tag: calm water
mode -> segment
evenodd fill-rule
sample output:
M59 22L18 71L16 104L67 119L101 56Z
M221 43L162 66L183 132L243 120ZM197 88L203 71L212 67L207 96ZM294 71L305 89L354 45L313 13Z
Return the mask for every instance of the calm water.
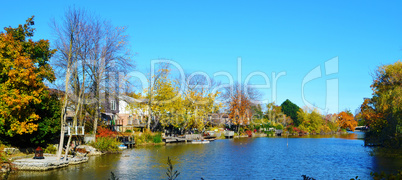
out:
M173 160L174 168L180 172L179 179L222 179L300 179L303 174L319 179L348 179L357 176L362 179L370 179L370 171L394 171L402 168L402 159L371 157L369 153L371 148L363 147L363 141L358 133L338 136L314 136L299 138L246 138L227 140L217 140L208 144L181 144L153 147L143 147L127 150L120 154L112 154L96 157L91 157L88 163L72 166L62 169L43 172L23 172L13 175L11 179L70 179L74 180L85 179L109 179L111 170L121 179L166 179L166 164L168 155Z

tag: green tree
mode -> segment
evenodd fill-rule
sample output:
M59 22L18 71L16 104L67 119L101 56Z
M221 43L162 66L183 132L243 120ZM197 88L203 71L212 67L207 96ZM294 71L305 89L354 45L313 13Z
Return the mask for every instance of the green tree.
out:
M365 104L362 105L362 112L366 121L372 129L368 136L373 135L379 137L382 141L386 142L390 145L398 147L402 146L400 134L402 133L402 61L398 61L393 64L380 66L374 74L374 81L371 87L373 91L373 97L369 100L365 100Z
M324 119L317 109L310 109L307 107L298 110L297 116L299 123L300 123L298 127L302 130L307 132L311 132L319 133L322 131L330 131L328 128L328 130L323 126L324 124Z
M54 54L55 50L51 50L48 40L33 41L29 38L33 37L34 31L33 24L34 26L33 16L28 19L24 25L20 25L16 28L4 28L6 32L1 32L0 37L0 135L3 137L12 137L16 135L31 134L41 128L38 124L47 118L42 117L39 107L44 108L41 103L50 97L47 92L47 88L44 82L46 80L52 82L55 80L54 72L48 63L50 57Z
M282 112L286 115L290 117L293 121L295 126L299 126L301 122L298 120L297 113L299 111L300 107L293 103L288 99L282 103L281 106Z

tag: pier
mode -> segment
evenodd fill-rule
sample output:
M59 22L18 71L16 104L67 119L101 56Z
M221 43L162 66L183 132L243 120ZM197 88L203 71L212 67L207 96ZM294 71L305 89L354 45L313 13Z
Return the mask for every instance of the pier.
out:
M164 137L163 141L166 143L172 143L187 142L191 142L197 140L203 140L203 136L202 138L201 134L185 134L187 135L175 136L170 136Z
M119 141L124 145L128 147L126 148L133 148L135 144L134 138L131 136L119 136L117 137L118 141Z

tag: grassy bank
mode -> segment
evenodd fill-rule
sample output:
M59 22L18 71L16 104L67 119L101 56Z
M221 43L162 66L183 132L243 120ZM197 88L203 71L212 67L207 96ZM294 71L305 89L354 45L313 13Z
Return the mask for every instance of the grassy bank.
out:
M166 144L163 142L162 136L162 133L160 132L152 132L146 131L144 132L137 132L134 134L135 144L137 146L154 145L162 145Z
M121 143L114 137L98 137L96 140L96 142L92 142L88 144L93 147L102 152L107 153L117 153L121 151L118 147Z

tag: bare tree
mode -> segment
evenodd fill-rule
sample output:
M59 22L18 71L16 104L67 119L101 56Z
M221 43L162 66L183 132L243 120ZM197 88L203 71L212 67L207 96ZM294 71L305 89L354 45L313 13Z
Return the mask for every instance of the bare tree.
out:
M110 22L90 14L83 9L70 8L65 14L63 21L60 25L54 21L52 25L56 36L55 47L58 51L53 62L59 73L57 74L60 78L65 80L65 90L62 114L62 128L58 156L60 158L64 140L64 128L66 125L66 111L69 103L74 109L75 114L73 120L73 126L77 125L77 120L81 118L81 126L83 117L78 117L83 114L83 109L93 113L94 122L93 127L93 134L96 134L97 127L100 116L100 108L104 99L101 98L101 94L112 93L117 96L115 89L120 88L122 78L108 76L111 72L118 75L125 74L131 70L134 66L129 57L129 52L127 48L127 38L124 27L113 27ZM108 83L118 85L108 89ZM68 150L68 142L66 151Z
M83 28L83 23L84 14L80 11L76 11L69 9L65 14L65 26L59 26L54 23L53 27L56 34L59 38L54 42L55 46L58 51L55 56L58 60L56 64L60 66L64 66L65 70L65 91L63 100L63 104L61 118L61 132L60 137L59 148L57 154L57 159L60 159L64 143L64 136L66 123L67 113L67 109L69 97L69 93L70 79L72 74L76 74L76 69L72 67L77 63L77 56L79 48L80 48L76 42L79 40L79 35Z

